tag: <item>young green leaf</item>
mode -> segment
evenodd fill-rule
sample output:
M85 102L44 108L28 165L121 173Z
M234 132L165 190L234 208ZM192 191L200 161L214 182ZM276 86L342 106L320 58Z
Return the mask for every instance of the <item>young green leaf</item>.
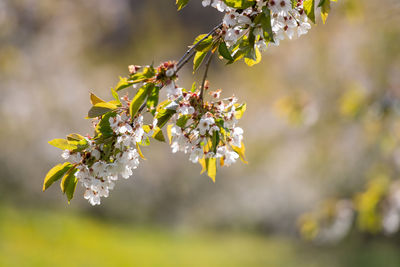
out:
M173 124L169 124L167 127L167 134L169 142L170 145L172 142L172 130Z
M105 101L95 95L96 94L90 93L90 98L92 106L93 105L95 105L99 103L105 102Z
M117 91L119 91L128 87L134 84L132 83L134 82L129 81L128 78L124 77L119 77L120 80L114 90Z
M85 139L82 135L74 133L71 134L70 133L67 137L67 140L70 141L78 141L78 142L82 140L86 140Z
M309 19L315 24L315 0L304 0L303 3L304 10L306 13Z
M162 128L171 118L176 112L175 110L167 109L162 109L160 110L159 110L155 118L158 119L157 126L160 128Z
M143 70L135 73L130 76L129 81L133 84L145 81L155 76L155 70L152 65L147 67L143 68Z
M195 38L194 45L197 44L195 48L196 51L201 52L206 52L211 50L213 42L213 38L211 35L206 38L204 37L208 36L206 34L202 34ZM204 40L201 39L205 38Z
M154 129L154 133L152 137L156 140L157 140L161 142L165 142L166 141L162 131L159 127L157 127Z
M321 17L323 21L324 25L325 24L329 13L331 8L330 3L331 5L331 0L320 0L319 4L318 5L321 9ZM336 3L336 0L332 0L335 1Z
M234 60L225 42L226 41L222 41L219 46L218 51L221 56L226 59L230 61L233 61Z
M206 159L204 157L200 159L198 160L200 161L198 161L201 166L202 166L202 170L201 170L200 174L203 174L207 169L206 163Z
M256 46L254 49L252 49L246 54L245 59L245 63L250 67L257 64L261 62L261 57L262 57L260 52L258 48Z
M116 116L116 113L114 112L110 112L106 114L102 117L96 128L96 132L99 134L98 139L103 140L104 140L114 135L112 134L114 133L110 125L109 119Z
M56 166L51 169L47 174L44 180L43 188L43 192L44 191L50 187L54 182L62 178L73 166L71 163L67 162L64 162L66 163L56 165Z
M150 88L149 89L149 95L147 99L146 105L147 107L153 115L153 117L156 111L156 108L158 104L159 98L159 93L160 87L156 86L153 84L154 85Z
M117 103L116 104L117 106L121 106L121 104L122 106L121 101L117 92L118 91L116 91L112 88L111 87L111 92L113 97Z
M207 174L212 180L215 184L216 177L217 167L216 161L216 158L207 158L206 160L206 164Z
M240 148L235 146L232 146L232 149L239 155L242 162L246 164L248 164L248 163L245 158L245 146L242 141Z
M218 144L219 144L220 140L220 136L218 131L214 131L212 138L212 144L211 151L215 153L216 153Z
M68 143L71 145L76 147L77 148L71 150L74 152L80 152L87 148L88 148L89 145L87 140L85 139L83 139L78 141L74 140L68 140Z
M271 11L266 7L263 8L263 13L260 14L259 23L260 23L263 30L264 39L270 41L270 42L274 42L274 40L271 22Z
M68 140L62 139L54 139L48 142L48 143L53 146L62 150L74 150L78 148L76 144L71 144Z
M193 82L192 86L190 91L193 92L197 91L196 90L196 82Z
M136 143L136 148L139 155L143 160L147 160L146 159L144 156L138 143Z
M187 122L190 118L192 116L188 115L183 115L180 117L179 118L176 123L176 125L182 128L184 128L185 127Z
M178 11L182 9L183 8L188 4L189 0L176 0L176 4L178 8Z
M237 119L241 119L243 115L247 108L247 104L245 103L241 105L237 104L235 104L235 118Z
M135 96L132 100L130 106L130 114L133 119L135 115L136 115L140 107L144 102L147 96L148 92L148 90L154 86L154 84L150 84L147 84L140 88L139 90Z
M196 52L193 63L193 73L199 68L205 57L207 53L208 52Z
M254 0L224 0L225 4L231 7L238 9L245 9L254 5L256 1Z
M77 171L77 169L71 168L65 175L62 180L60 185L62 192L66 194L68 201L69 204L71 199L72 200L76 187L78 180L75 176L75 174Z
M95 118L103 115L113 110L117 109L117 105L113 104L109 102L101 102L103 103L98 103L91 108L88 113L88 117L91 118Z

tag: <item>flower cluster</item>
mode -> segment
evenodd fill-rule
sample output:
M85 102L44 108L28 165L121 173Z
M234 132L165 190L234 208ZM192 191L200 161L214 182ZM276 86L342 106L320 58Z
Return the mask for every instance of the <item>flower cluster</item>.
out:
M237 104L237 97L232 97L220 100L221 90L213 91L209 93L212 99L210 102L204 102L202 98L202 92L198 90L187 91L177 86L172 81L168 83L167 92L169 99L171 99L170 106L177 110L168 128L172 151L174 153L179 151L190 154L189 158L191 162L196 163L200 162L202 164L210 159L219 159L221 166L225 165L228 166L235 162L240 157L242 146L243 132L242 128L236 126L240 118L246 107L244 104ZM207 83L204 89L208 89Z
M108 116L108 121L99 122L95 123L95 127L109 127L113 134L104 142L99 143L97 139L85 137L87 148L79 152L75 152L68 150L64 150L62 157L71 163L76 165L77 170L74 175L85 189L84 197L89 201L91 205L100 205L100 197L108 197L109 193L114 187L114 183L120 177L127 179L133 174L132 170L137 168L139 164L139 154L137 150L137 144L142 142L146 135L143 129L143 116L138 116L132 123L129 115L125 113L119 114L114 113ZM101 123L106 125L99 125Z
M239 10L228 6L221 0L202 0L203 6L212 6L221 12L225 12L222 35L229 46L233 46L244 36L251 38L249 35L254 35L257 48L261 51L266 50L269 44L277 46L283 40L287 38L292 39L307 33L311 26L308 18L303 6L303 0L299 0L293 7L291 0L257 0L256 4L243 10ZM267 15L269 20L266 24L271 24L266 28L270 28L270 34L266 30L265 21L260 20L260 14Z

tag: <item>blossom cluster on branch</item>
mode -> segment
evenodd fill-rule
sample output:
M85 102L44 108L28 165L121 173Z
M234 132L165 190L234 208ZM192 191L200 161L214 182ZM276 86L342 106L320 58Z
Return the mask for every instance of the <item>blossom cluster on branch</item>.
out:
M278 45L281 40L305 34L311 27L309 21L315 21L315 0L203 0L203 6L212 6L225 13L222 23L218 25L207 34L199 35L190 48L178 62L164 62L156 68L152 66L129 66L129 76L121 78L119 82L111 91L114 100L104 101L92 93L90 97L93 106L88 113L88 118L93 119L94 136L84 136L77 134L69 134L66 139L54 139L48 143L63 150L62 156L67 162L55 166L47 174L44 181L43 190L49 188L54 182L61 180L61 191L66 194L68 201L72 199L78 182L85 188L84 197L93 205L99 205L101 197L107 197L120 177L127 179L140 164L140 159L144 157L140 148L150 144L150 139L166 142L163 131L165 125L173 154L179 151L189 154L189 160L194 163L199 163L211 179L215 182L217 166L229 166L239 159L246 163L243 139L243 129L236 125L246 109L246 104L237 102L237 97L221 98L221 90L210 90L207 75L212 58L217 53L228 65L243 58L250 67L261 60L260 52L266 49L269 44ZM205 66L204 76L200 86L193 85L189 90L177 86L178 71L191 60L193 60L193 72L197 71L201 66ZM119 91L134 87L135 94L132 99L126 95L120 98ZM320 0L319 6L322 13L329 9L331 0ZM189 4L189 0L177 0L178 10ZM160 92L163 88L168 98L160 102ZM153 117L149 123L145 122L147 113Z

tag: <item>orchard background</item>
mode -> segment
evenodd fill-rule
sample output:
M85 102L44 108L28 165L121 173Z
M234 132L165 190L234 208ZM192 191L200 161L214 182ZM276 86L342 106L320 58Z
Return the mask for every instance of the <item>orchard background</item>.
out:
M380 197L378 189L398 179L399 138L397 104L400 99L400 16L400 5L397 1L343 0L333 4L327 24L319 23L300 39L281 42L280 46L267 49L261 63L250 68L241 62L228 66L217 60L212 63L209 78L213 88L222 87L227 95L233 94L247 102L247 110L240 124L245 131L248 165L238 164L220 170L215 184L207 177L199 175L200 167L189 162L184 154L171 154L169 146L153 142L151 149L143 150L147 158L129 181L121 180L111 196L98 207L89 206L83 198L75 198L69 206L55 187L44 194L41 187L44 172L61 160L58 150L47 145L47 141L70 132L91 132L89 122L83 118L90 106L87 96L90 90L105 99L109 98L109 89L119 81L115 78L128 71L125 66L178 59L198 34L207 32L221 21L222 14L211 8L203 8L200 1L193 1L177 14L174 1L108 1L7 1L0 2L0 118L2 122L0 133L2 152L0 156L0 265L37 266L58 264L65 265L162 265L263 266L267 265L292 266L399 266L400 260L397 234L386 236L379 227L379 214L367 213L365 221L356 222L344 239L335 237L326 242L305 242L300 237L311 238L299 216L341 198L366 200L366 206ZM189 89L193 80L190 67L181 71L179 83ZM201 82L201 72L194 77Z

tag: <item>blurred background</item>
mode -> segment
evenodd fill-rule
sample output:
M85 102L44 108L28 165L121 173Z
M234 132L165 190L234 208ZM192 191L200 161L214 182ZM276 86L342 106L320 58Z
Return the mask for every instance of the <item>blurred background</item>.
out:
M102 199L102 206L92 207L83 198L83 189L79 187L70 206L56 185L43 194L42 183L45 175L52 166L62 161L59 150L47 144L49 140L63 137L70 133L92 133L90 122L84 119L90 106L89 90L106 99L111 99L110 88L116 85L119 75L127 75L129 64L142 65L180 58L198 34L207 32L221 21L223 15L212 8L202 8L200 0L194 0L178 14L173 0L56 0L0 0L0 214L0 266L180 266L400 266L400 235L388 235L380 213L382 199L398 178L400 165L400 2L396 0L342 0L334 4L327 24L318 23L308 34L297 40L283 42L264 53L262 63L250 68L242 62L227 66L214 60L209 77L212 89L223 88L226 96L235 95L249 105L242 122L249 165L238 163L231 167L220 169L215 184L204 175L200 175L200 166L190 163L184 154L172 154L169 146L155 141L143 151L147 159L129 180L120 180L108 199ZM357 221L353 223L353 213L340 212L338 227L323 232L314 210L324 210L330 203L354 210L359 214ZM180 86L187 87L202 78L198 75L192 76L190 64L180 75Z

